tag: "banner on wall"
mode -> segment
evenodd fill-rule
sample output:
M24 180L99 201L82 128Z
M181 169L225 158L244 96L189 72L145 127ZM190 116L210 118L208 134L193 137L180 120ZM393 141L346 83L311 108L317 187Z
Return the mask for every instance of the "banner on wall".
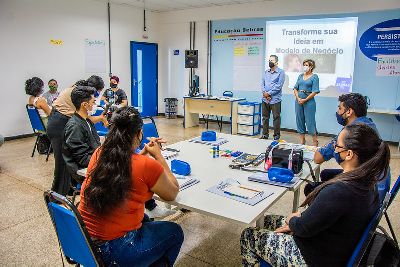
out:
M400 55L379 55L381 56L377 56L377 62L376 75L379 76L400 76Z
M85 46L85 72L90 73L105 73L106 71L106 44L105 40L100 40L86 39L84 40Z
M400 19L394 19L392 20L388 20L377 24L371 27L364 32L360 38L359 45L360 49L364 55L372 60L377 61L377 58L381 55L400 55Z
M233 77L232 90L237 91L259 91L263 69L263 52L264 28L256 26L246 26L244 27L222 27L214 28L212 34L212 38L214 45L225 45L228 47L233 58Z
M286 74L285 85L282 92L291 94L298 77L301 73L303 60L307 59L311 59L315 61L316 67L314 71L319 77L321 95L335 97L341 94L351 92L352 88L357 29L358 18L352 17L346 18L334 18L293 20L266 21L266 61L268 60L268 56L273 54L279 56L279 67L284 69ZM264 66L268 67L268 61Z

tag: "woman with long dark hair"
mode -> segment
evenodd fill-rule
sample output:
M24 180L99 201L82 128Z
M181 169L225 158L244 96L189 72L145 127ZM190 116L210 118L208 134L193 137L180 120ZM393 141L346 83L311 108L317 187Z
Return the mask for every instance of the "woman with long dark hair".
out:
M248 228L243 231L241 241L242 262L244 266L258 266L261 257L273 266L303 265L322 266L345 266L368 224L379 207L379 200L376 183L385 177L388 170L390 158L390 151L388 145L380 139L376 131L364 124L353 124L345 127L338 137L335 147L335 158L345 172L317 187L313 192L308 195L302 206L309 206L305 211L294 213L287 217L274 215L266 216L263 229L253 228Z
M143 135L143 122L138 111L132 107L124 107L115 111L111 119L109 131L103 145L94 152L89 164L86 178L82 186L81 200L78 209L93 240L99 247L106 266L114 262L119 266L173 266L183 242L183 233L181 228L177 223L158 221L150 222L144 212L144 203L152 197L154 192L163 199L169 201L174 200L179 190L179 186L167 163L161 154L160 147L157 142L152 141L138 154L134 152L140 146Z

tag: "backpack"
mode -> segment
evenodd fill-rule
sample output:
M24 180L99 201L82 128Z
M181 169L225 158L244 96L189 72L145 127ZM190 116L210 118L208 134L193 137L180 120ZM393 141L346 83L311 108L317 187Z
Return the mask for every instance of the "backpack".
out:
M51 142L46 134L40 134L38 138L37 146L36 147L39 154L47 154L50 147ZM52 152L52 151L53 150L49 151Z
M400 266L400 250L398 245L387 233L382 227L378 226L382 233L375 231L373 238L370 243L366 252L359 266L393 267Z

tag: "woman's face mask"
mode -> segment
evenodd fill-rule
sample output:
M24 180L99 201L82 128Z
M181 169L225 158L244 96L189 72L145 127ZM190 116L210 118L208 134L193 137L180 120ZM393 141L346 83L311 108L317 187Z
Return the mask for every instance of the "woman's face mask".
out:
M305 73L309 71L310 67L309 69L309 66L303 66L303 70Z

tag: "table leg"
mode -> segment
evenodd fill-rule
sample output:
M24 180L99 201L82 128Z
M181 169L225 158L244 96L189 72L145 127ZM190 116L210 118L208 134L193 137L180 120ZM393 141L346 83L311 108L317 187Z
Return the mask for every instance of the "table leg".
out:
M298 187L298 189L294 191L293 205L292 210L293 213L298 211L299 202L300 192L300 188L302 187Z
M315 176L317 181L320 181L320 165L318 165L314 172Z

